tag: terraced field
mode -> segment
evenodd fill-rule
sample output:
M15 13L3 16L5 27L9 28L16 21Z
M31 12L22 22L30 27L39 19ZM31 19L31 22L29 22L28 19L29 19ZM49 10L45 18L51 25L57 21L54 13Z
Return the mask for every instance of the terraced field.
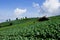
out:
M55 17L50 17L49 20L45 21L40 22L42 21L40 21L39 23L38 18L31 18L20 20L10 21L14 24L13 25L9 26L6 26L10 23L8 22L0 23L0 25L4 26L0 28L0 40L56 40L60 39L60 16L53 16Z

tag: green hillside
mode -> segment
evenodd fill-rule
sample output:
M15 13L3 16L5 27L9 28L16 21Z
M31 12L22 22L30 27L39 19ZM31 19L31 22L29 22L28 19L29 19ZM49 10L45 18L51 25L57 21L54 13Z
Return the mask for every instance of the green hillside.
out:
M0 40L54 40L52 39L56 40L60 39L60 16L52 16L54 17L49 17L49 20L45 21L38 21L39 18L29 18L25 19L13 20L14 21L0 23ZM12 23L12 25L9 24Z

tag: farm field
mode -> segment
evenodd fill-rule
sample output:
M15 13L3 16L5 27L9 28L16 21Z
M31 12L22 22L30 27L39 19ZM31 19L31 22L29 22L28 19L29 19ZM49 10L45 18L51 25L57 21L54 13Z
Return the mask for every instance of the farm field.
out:
M38 18L30 18L19 20L21 19L17 20L12 20L14 21L0 23L0 40L59 40L60 38L60 16L52 16L54 17L49 17L49 20L45 21L38 21ZM9 25L9 23L12 23L12 25Z

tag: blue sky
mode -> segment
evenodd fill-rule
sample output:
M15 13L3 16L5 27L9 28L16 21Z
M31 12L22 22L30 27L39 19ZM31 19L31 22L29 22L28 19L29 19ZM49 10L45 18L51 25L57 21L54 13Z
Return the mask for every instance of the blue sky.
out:
M53 0L53 3L56 3L56 5L59 5L57 6L55 8L53 7L50 2L52 2L52 0L51 1L48 1L48 0L0 0L0 22L6 21L7 19L12 19L12 20L15 19L17 16L19 18L27 16L27 17L39 17L40 16L46 15L47 12L47 15L50 15L51 14L51 15L54 15L54 14L52 14L52 13L54 13L54 12L52 12L54 9L57 8L57 13L59 10L58 10L58 7L60 9L60 2L58 2L58 0L57 0L57 2L56 2L56 0L55 1ZM49 10L49 12L46 11L45 9ZM52 10L52 11L51 11L52 13L50 13L50 10ZM51 9L52 6L53 10ZM48 6L51 6L50 8ZM50 3L48 4L48 2ZM50 13L50 14L48 14L48 13ZM49 8L49 9L46 8ZM58 15L59 15L59 12ZM57 4L57 3L59 3ZM43 8L45 8L43 9ZM48 5L47 5L48 4ZM55 6L55 5L54 6ZM44 10L44 11L43 10Z

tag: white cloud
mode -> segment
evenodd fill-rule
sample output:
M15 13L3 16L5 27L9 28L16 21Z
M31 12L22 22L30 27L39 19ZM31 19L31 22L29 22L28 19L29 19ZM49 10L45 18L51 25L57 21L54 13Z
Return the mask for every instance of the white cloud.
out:
M38 8L41 6L37 3L33 2L33 7Z
M48 12L52 12L51 13L58 10L60 6L59 0L46 0L43 4L44 7L47 8Z
M40 5L37 3L33 2L33 7L35 7L38 11L39 13L40 11Z
M16 16L23 14L27 12L27 9L23 9L17 8L14 10L15 15L18 15Z
M41 7L37 2L37 5L34 7L37 8L40 12L41 13L48 15L60 15L60 4L59 0L46 0ZM35 2L35 4L36 4L36 3Z

